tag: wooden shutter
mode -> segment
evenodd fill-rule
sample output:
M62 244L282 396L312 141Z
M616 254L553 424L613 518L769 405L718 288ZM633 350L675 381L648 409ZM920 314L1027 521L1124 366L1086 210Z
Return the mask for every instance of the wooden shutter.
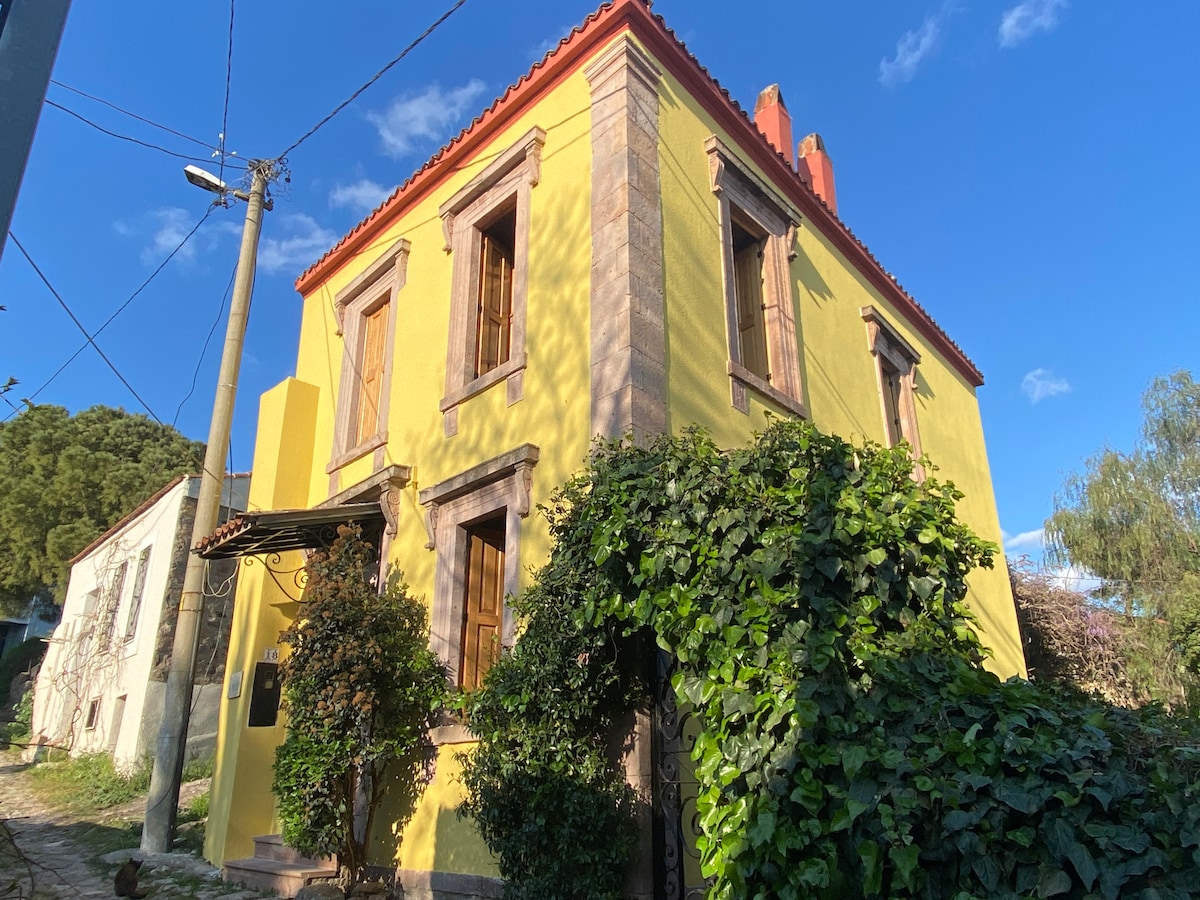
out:
M504 584L504 520L497 520L473 527L468 532L468 553L465 604L462 643L461 686L468 689L477 687L499 653L502 631Z
M131 598L124 639L128 641L132 640L136 633L147 573L151 548L147 547L140 551Z
M382 388L388 306L384 304L364 317L363 327L365 332L360 373L361 377L357 408L357 417L353 446L358 446L375 435L379 426L379 409Z
M511 247L491 233L484 233L481 238L480 281L477 328L476 378L509 360L511 343L512 305L513 251Z
M766 380L770 378L768 362L766 325L763 306L762 241L756 241L734 254L734 275L741 364L751 372Z
M889 445L894 446L905 439L901 408L902 377L898 371L881 359L881 372L883 383L883 396Z

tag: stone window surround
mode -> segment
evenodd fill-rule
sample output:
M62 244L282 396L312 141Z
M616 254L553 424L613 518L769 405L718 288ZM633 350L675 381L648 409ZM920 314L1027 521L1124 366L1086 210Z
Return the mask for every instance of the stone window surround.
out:
M528 247L531 189L540 182L540 163L547 132L539 127L533 127L439 207L445 241L444 250L453 256L449 333L446 368L445 394L439 405L446 437L457 433L459 404L504 380L507 384L507 402L510 406L523 399L523 377L527 362L525 348ZM480 224L509 203L515 204L515 239L512 292L512 324L509 360L478 377L474 375L477 336L476 295L480 277Z
M539 447L527 443L420 491L417 498L426 509L427 547L436 553L435 589L431 617L430 647L448 667L456 685L462 657L460 643L464 610L468 526L503 513L505 522L504 596L517 594L520 570L519 538L522 519L528 516L532 508L532 473L540 455ZM515 621L511 610L506 603L502 623L502 647L511 647L515 638Z
M726 371L731 380L731 402L740 412L749 412L747 389L753 390L789 412L807 419L800 365L790 262L796 255L794 247L801 216L791 205L739 160L719 138L712 136L704 142L709 163L710 185L719 202L719 223L722 241L722 273L729 355ZM743 366L740 358L732 240L733 212L734 208L765 234L763 296L768 358L772 377L769 382Z
M388 439L387 419L394 354L394 344L399 291L404 287L411 242L401 237L335 296L334 309L337 320L337 334L343 338L343 355L337 400L332 458L325 471L332 476L341 467L385 445ZM350 446L356 422L361 358L364 351L365 330L363 324L367 315L384 305L389 307L384 343L384 365L381 381L376 434L355 446Z
M869 305L860 308L860 314L867 326L868 346L876 361L875 368L882 414L887 428L887 404L884 394L885 390L883 366L884 360L900 374L901 383L899 415L904 438L910 446L910 455L915 460L921 456L921 446L916 414L915 391L916 369L920 362L920 353L907 342L874 306ZM923 480L924 474L923 467L916 466L913 475L919 480Z

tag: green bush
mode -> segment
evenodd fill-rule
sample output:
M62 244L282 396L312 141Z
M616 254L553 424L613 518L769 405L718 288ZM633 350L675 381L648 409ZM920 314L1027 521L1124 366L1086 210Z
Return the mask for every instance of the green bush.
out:
M0 724L0 748L23 743L30 737L31 730L33 699L33 686L29 685L15 709L13 721Z
M362 539L359 528L343 526L328 551L315 554L309 562L304 606L281 640L291 648L280 669L287 722L286 738L276 751L272 789L278 798L284 841L311 856L336 855L345 881L358 882L365 868L373 818L387 788L398 792L400 804L411 808L423 786L424 765L432 753L428 730L438 723L448 684L444 667L430 649L425 606L410 594L396 572L381 594L363 575L372 568L374 549Z
M608 443L597 448L588 471L567 485L547 512L556 544L533 592L553 616L529 615L526 633L465 708L481 743L465 767L466 811L476 817L516 897L524 885L586 863L591 829L603 816L589 805L586 819L534 815L526 829L488 829L505 818L525 779L542 774L546 757L596 763L597 737L629 698L612 647L647 630L678 663L672 686L679 704L691 707L701 729L695 747L702 866L713 898L761 898L1184 897L1200 878L1200 753L1195 726L1152 709L1136 714L1017 681L1003 684L980 667L983 656L963 600L971 568L990 565L993 548L955 520L956 489L933 477L915 482L906 448L856 447L797 421L773 424L748 448L724 453L699 433L660 439L643 448ZM564 880L542 886L546 897L613 896L610 892L584 893ZM586 682L577 712L569 651L578 649L576 677ZM608 798L610 821L619 821L620 794ZM596 795L578 789L579 801L590 804Z

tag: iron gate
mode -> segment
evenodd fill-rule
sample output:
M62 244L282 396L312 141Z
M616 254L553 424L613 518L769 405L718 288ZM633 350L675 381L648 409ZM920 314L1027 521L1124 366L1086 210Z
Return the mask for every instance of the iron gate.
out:
M654 699L652 730L654 820L654 895L657 900L704 900L707 885L701 875L696 840L698 833L696 802L699 792L691 755L696 738L697 723L689 710L678 708L671 682L676 666L673 656L657 648L652 687Z

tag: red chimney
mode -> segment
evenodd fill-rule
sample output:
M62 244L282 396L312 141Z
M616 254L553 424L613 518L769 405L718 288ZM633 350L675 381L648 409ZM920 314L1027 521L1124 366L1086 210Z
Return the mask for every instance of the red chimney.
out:
M811 133L798 144L798 172L835 215L837 211L837 203L832 162L827 153L822 139L818 133Z
M792 155L792 134L791 119L786 107L778 84L773 84L764 89L757 98L754 114L754 121L756 126L774 148L786 157L791 168L795 169L795 161Z

